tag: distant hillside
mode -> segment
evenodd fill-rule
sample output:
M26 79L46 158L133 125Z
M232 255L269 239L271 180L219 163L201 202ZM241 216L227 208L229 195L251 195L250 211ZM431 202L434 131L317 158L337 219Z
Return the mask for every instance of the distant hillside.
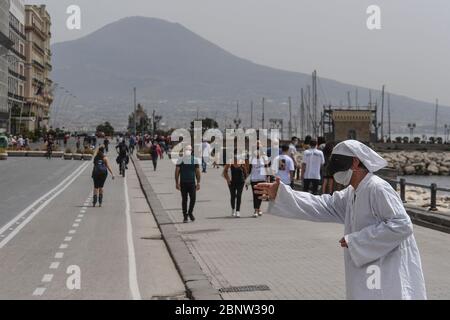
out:
M130 101L131 87L137 86L141 94L153 101L167 100L167 109L183 108L188 100L201 100L209 109L223 111L225 104L230 106L230 117L235 111L231 101L239 100L247 102L252 99L259 102L263 96L276 101L285 101L288 96L297 97L301 87L306 87L311 81L311 76L306 74L284 71L256 64L250 61L239 58L197 35L179 24L152 18L130 17L108 25L89 35L77 40L53 45L54 79L76 94L84 103L97 107L89 114L102 118L108 111L108 105L117 104L110 110L125 114L129 111L119 106ZM392 122L413 121L431 125L433 121L434 106L427 103L396 95L391 95ZM321 101L338 105L346 100L346 91L354 93L355 87L331 80L320 78ZM359 88L359 104L368 103L368 88ZM441 108L441 116L450 119L450 108ZM381 92L373 90L373 96L378 98Z

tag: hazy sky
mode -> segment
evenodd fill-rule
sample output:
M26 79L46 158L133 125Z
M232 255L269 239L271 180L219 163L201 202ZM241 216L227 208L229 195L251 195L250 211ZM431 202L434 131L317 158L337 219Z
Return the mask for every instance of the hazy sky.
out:
M54 42L76 39L120 18L136 15L159 18L183 24L187 28L236 55L258 63L287 70L310 73L316 68L319 76L368 87L380 88L383 83L392 92L431 102L439 98L442 104L450 105L450 0L246 0L46 0L34 1L26 0L26 3L42 3L47 5L53 20L53 32ZM67 30L65 22L67 18L66 9L71 3L81 6L82 29L78 31ZM366 8L374 4L381 8L382 30L369 31L366 26Z

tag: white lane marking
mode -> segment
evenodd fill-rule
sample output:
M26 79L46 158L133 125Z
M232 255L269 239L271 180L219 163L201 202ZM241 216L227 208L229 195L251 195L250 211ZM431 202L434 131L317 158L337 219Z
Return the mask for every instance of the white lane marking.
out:
M83 221L80 219L76 219L75 222L79 223L79 222Z
M62 252L57 252L55 255L55 259L62 259L64 255L64 253Z
M81 210L81 211L79 212L83 214L87 212L85 210Z
M79 226L79 224L78 223L74 223L73 226L74 228L78 228Z
M56 191L61 187L75 175L79 171L83 169L81 168L87 164L81 164L74 172L64 179L61 183L38 199L33 203L22 211L13 219L3 227L0 229L0 233L4 233L4 231L8 230L14 223L20 219L24 219L26 217L24 217L28 211L33 210L36 205L40 203L44 203L44 199L48 197L51 194Z
M70 242L72 239L72 237L65 237L64 241L66 242Z
M82 210L87 210L87 206L83 206L85 207L82 207Z
M52 262L49 268L52 269L58 269L60 264L60 262Z
M36 288L34 292L33 291L33 296L42 296L46 290L46 288Z
M60 249L67 249L68 248L68 244L61 244L59 248Z
M76 232L76 230L71 230L70 229L69 234L75 234Z
M55 198L71 185L83 172L89 165L89 163L84 163L73 173L75 174L70 175L71 179L66 180L67 178L62 182L67 182L65 185L62 183L58 186L58 191L56 192L48 199L36 210L31 214L13 231L6 237L0 242L0 249L2 248L10 241L38 214ZM19 219L29 211L26 209L9 223L0 230L0 234L6 230ZM61 185L64 185L62 188Z
M78 218L83 218L84 216L84 214L80 214L79 213Z
M53 274L45 274L42 279L42 282L47 282L47 283L52 281L53 277Z
M127 183L125 178L124 181L124 190L126 207L125 209L127 228L127 237L128 253L129 275L129 284L131 293L133 300L141 300L141 296L138 283L137 277L136 262L134 245L133 238L133 233L130 212L130 203L128 193L128 188Z

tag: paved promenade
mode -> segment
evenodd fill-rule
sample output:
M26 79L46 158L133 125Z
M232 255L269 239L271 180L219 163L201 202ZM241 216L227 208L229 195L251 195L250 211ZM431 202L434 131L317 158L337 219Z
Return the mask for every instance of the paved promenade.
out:
M221 292L222 299L345 299L343 254L338 242L343 235L343 226L334 224L321 224L281 218L266 214L261 218L253 218L251 191L244 191L241 219L231 218L228 189L219 169L209 169L202 179L202 189L198 194L195 214L198 220L194 223L182 224L181 197L174 184L174 166L169 160L159 162L158 172L153 172L151 162L141 161L139 163L158 197L195 259L199 264L215 289L221 290L232 287L251 286L268 286L270 290L243 292ZM450 235L415 225L415 233L422 256L429 299L450 299Z

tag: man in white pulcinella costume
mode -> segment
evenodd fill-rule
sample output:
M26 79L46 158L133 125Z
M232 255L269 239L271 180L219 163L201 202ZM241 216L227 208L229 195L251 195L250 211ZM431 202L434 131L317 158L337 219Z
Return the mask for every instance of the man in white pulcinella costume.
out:
M294 191L288 186L283 184L278 180L274 183L264 183L257 186L259 195L270 199L269 213L284 217L320 222L331 222L345 224L344 237L339 241L344 250L347 295L347 299L426 299L426 291L419 252L413 233L413 226L398 194L387 182L373 174L387 165L386 161L369 147L355 140L348 140L337 145L333 151L329 169L338 183L349 187L332 195L315 196L308 193Z

